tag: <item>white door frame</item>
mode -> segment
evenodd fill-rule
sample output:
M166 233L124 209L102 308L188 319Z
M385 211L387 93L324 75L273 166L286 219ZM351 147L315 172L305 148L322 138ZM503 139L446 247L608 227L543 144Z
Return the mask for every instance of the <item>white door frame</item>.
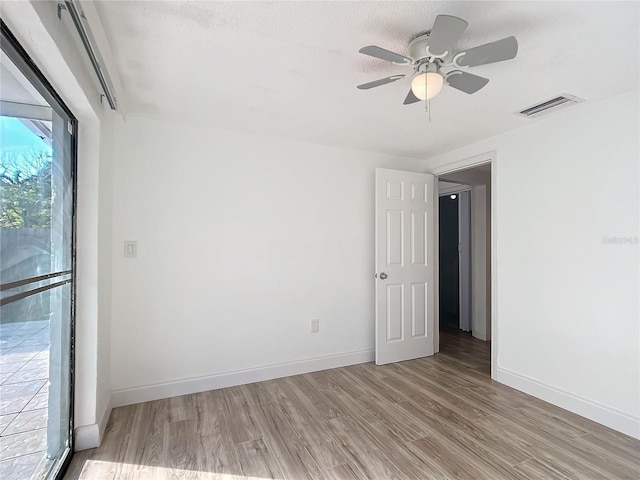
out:
M456 185L440 188L438 190L439 196L445 196L453 194L457 194L461 192L467 191L471 191L473 187L469 185L456 184Z
M491 266L491 378L496 381L498 350L498 332L497 297L498 293L497 282L497 269L496 200L497 191L496 187L497 157L497 151L492 151L436 167L427 172L437 177L458 171L468 169L485 164L491 164ZM439 276L435 275L434 293L435 307L435 319L439 318ZM436 252L439 252L438 211L436 207L434 223L434 241ZM434 351L439 352L439 335L438 324L434 321ZM439 268L438 261L439 261L437 253L434 257L436 272ZM437 190L434 194L434 202L438 202L438 193Z

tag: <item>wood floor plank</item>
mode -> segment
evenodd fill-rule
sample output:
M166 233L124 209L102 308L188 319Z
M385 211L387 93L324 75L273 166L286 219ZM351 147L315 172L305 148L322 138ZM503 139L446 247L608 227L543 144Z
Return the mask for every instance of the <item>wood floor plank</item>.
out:
M298 392L305 397L307 402L311 403L311 404L323 422L344 415L334 403L331 399L331 395L328 395L326 392L316 389L313 384L306 375L300 375L287 378L287 381L293 386L298 389Z
M198 471L200 466L198 463L198 458L196 444L198 438L196 432L196 424L193 419L176 421L165 424L164 430L162 466L183 471Z
M332 390L341 388L339 377L335 375L335 370L339 369L329 369L331 370L326 370L314 372L307 374L308 378L315 386L319 391L324 391L331 392Z
M259 405L256 412L256 416L263 432L265 440L273 451L283 474L286 479L295 480L309 479L314 480L323 478L322 470L302 444L289 420L287 413L278 402L272 402Z
M528 404L527 407L520 407L512 409L505 409L501 411L502 415L520 423L539 430L547 434L555 436L561 440L574 439L584 436L587 432L568 423L559 418L553 419L541 412L532 410Z
M363 383L359 381L357 376L348 373L348 369L343 368L341 369L335 369L331 371L331 374L334 378L335 383L341 386L339 389L333 389L345 392L350 396L355 399L367 396L374 396L385 402L391 403L395 400L388 400L384 393L381 393L382 389L371 390Z
M217 435L221 437L226 436L228 441L231 442L231 437L230 432L222 430L226 427L223 425L224 417L224 404L222 394L222 390L216 390L214 391L202 392L196 395L194 405L194 415L197 420L198 432L199 436Z
M409 478L416 479L429 478L437 475L439 471L433 468L432 464L423 461L411 453L407 446L407 442L403 441L396 436L390 434L390 429L385 423L381 422L366 423L356 422L348 418L341 419L341 422L353 431L358 433L361 442L367 442L371 445L378 451L401 472Z
M232 443L242 443L261 439L262 435L261 430L253 416L253 409L250 405L249 400L240 387L232 387L221 390L222 394L224 409L222 414L227 421L226 423L229 430Z
M463 480L476 480L480 479L501 480L505 479L516 480L524 480L524 477L514 470L510 471L510 466L501 465L497 470L483 458L477 455L474 451L462 448L458 448L448 438L444 438L438 435L431 435L410 443L409 448L418 456L436 464L445 474L447 478L453 478Z
M425 403L418 405L412 402L408 402L400 405L418 421L430 427L433 435L453 439L467 450L479 450L484 445L490 445L490 449L502 458L505 464L512 465L528 459L531 455L526 449L514 442L505 441L500 432L480 427L474 422L464 419L442 405L433 403L429 406Z
M244 392L246 397L251 404L255 404L270 403L282 398L284 398L278 387L280 378L275 380L271 380L243 385L239 387Z
M405 373L399 377L389 377L383 381L392 387L403 390L409 399L415 401L420 402L427 398L446 404L451 409L463 416L471 420L489 415L489 412L479 407L475 404L457 396L446 390L427 382L422 382L421 378Z
M135 474L139 476L152 475L153 466L163 464L163 456L165 449L164 428L169 423L168 418L169 410L167 406L168 400L160 400L137 405L135 411L132 422L129 444L122 462L136 466Z
M194 410L193 405L194 395L184 395L182 396L174 397L167 399L168 407L168 422L175 422L193 419Z
M203 392L195 395L195 402L198 436L199 463L202 470L208 472L216 472L222 474L235 474L238 470L238 463L237 452L234 448L232 429L229 424L233 422L233 416L228 418L229 414L222 390Z
M441 368L433 362L429 363L418 360L414 363L406 362L399 363L403 369L411 371L418 375L426 381L437 385L441 387L450 389L464 387L475 387L475 383L464 378L459 372L455 372L450 369Z
M240 459L238 457L238 452L235 444L230 444L216 435L207 435L198 437L197 450L198 448L198 463L201 470L207 472L213 472L222 475L240 475L241 469Z
M477 362L478 353L474 351L464 352L456 352L453 354L449 352L441 350L440 354L438 356L438 363L455 367L465 367L465 368L477 371L486 375L490 373L490 361L482 362Z
M332 401L342 414L338 417L335 418L349 417L354 418L358 418L363 421L373 421L373 415L361 407L358 400L343 389L336 389L331 392Z
M132 405L113 410L110 420L105 430L104 438L100 448L94 449L94 453L91 458L87 462L87 469L83 470L81 478L85 479L98 478L111 479L122 473L126 469L124 461L129 445L134 414L138 406Z
M253 477L263 479L283 479L284 477L278 464L268 447L262 439L258 439L239 444L235 447L238 453L237 456L241 473L236 474L239 476Z
M324 423L319 421L317 417L309 414L304 403L292 392L288 401L280 403L282 410L285 414L295 434L295 441L299 442L300 446L310 455L318 466L324 469L331 468L348 462L348 459L328 432Z
M461 332L447 331L441 333L441 353L436 356L382 366L368 363L117 408L113 410L101 446L75 456L65 479L166 480L180 479L233 480L277 479L282 480L362 480L539 479L640 479L640 441L490 380L490 345Z
M546 415L554 421L567 423L581 430L592 434L582 437L587 441L591 441L597 438L597 442L603 445L605 444L614 451L619 450L640 460L640 448L638 440L597 423L544 401L533 397L529 406L531 412L538 412L542 415Z
M420 425L414 422L412 417L402 409L397 406L400 404L386 404L373 397L368 398L359 398L360 407L364 409L375 419L373 423L384 424L388 437L406 442L408 442L422 437L429 432Z
M85 451L76 452L72 461L66 473L66 477L71 478L82 478L84 468L89 469L87 464L91 459L94 453L95 449L83 450ZM89 478L85 476L84 478Z
M492 383L490 376L490 364L485 367L477 365L469 364L465 362L460 362L450 355L440 355L434 356L432 368L447 372L453 372L470 381L475 384L488 384Z
M627 448L626 442L612 442L610 438L602 438L590 433L579 438L576 443L583 446L585 442L589 444L594 448L603 450L633 465L640 463L640 449Z
M327 480L367 480L366 475L357 467L351 463L347 463L333 468L325 472Z
M373 395L391 403L395 403L408 400L407 396L401 391L390 388L383 382L384 376L377 376L369 374L370 370L366 365L355 365L353 368L345 369L341 372L348 378L362 386L363 394L368 397Z
M516 394L511 395L511 392L504 392L494 385L480 386L479 385L468 387L458 387L451 389L450 393L457 396L462 399L468 399L477 403L479 407L493 414L500 414L505 408L513 410L520 408L526 408L529 403L529 399Z
M409 476L388 459L377 447L370 436L363 433L362 428L345 417L340 417L327 422L327 427L338 444L349 458L351 463L358 467L364 474L367 479L372 479L405 480L408 478L415 478Z
M531 458L515 466L514 469L523 474L526 478L537 479L537 478L555 480L577 480L578 478L571 472L569 472L561 467L557 467L550 465L546 462L542 462L535 458Z
M508 418L493 416L478 420L474 423L491 422L493 427L499 429L505 439L515 442L526 442L532 456L541 461L545 461L549 464L560 466L579 478L600 478L635 479L639 478L640 470L640 465L630 465L609 454L600 454L592 449L576 446L575 441L567 440L562 440L541 430L534 429L529 426L520 424Z
M559 418L555 419L546 415L542 411L531 409L529 399L510 398L505 392L479 387L473 388L458 388L452 393L460 398L465 398L469 401L476 403L482 408L493 415L510 418L514 421L526 426L537 429L564 440L575 438L585 435L586 431L568 423Z

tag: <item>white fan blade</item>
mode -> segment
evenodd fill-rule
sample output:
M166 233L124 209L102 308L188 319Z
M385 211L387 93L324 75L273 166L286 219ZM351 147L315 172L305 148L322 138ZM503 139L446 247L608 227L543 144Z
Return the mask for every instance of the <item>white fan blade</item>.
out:
M390 83L405 77L405 75L395 75L388 77L374 81L359 85L356 88L364 90Z
M399 64L403 64L409 65L413 64L413 60L409 58L404 56L384 49L380 47L371 45L360 48L359 52L367 55L394 63Z
M415 103L420 101L421 100L417 97L416 97L412 90L410 89L403 103L403 105L407 105Z
M515 37L511 36L500 40L482 45L456 54L454 58L455 65L462 67L471 67L498 62L515 58L518 50L518 44Z
M488 84L489 80L483 77L457 70L449 73L445 78L446 83L452 87L468 94L473 94Z
M435 21L427 41L429 49L429 53L436 56L440 56L446 53L451 54L455 45L462 35L468 25L466 21L457 17L446 15L438 15Z

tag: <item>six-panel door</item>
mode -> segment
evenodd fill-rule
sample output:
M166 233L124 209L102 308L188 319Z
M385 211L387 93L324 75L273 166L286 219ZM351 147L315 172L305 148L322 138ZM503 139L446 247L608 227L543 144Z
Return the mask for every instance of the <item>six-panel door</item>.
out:
M434 329L434 304L433 231L434 177L431 175L383 169L376 169L376 224L375 228L376 282L376 364L383 364L431 355L434 351L433 335Z

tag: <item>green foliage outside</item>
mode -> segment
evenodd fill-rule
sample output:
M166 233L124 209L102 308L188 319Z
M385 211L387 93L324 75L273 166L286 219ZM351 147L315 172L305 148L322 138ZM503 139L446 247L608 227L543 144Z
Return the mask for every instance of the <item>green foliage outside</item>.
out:
M50 228L51 216L51 153L44 151L33 151L28 153L8 151L4 151L0 156L0 227L11 228Z

